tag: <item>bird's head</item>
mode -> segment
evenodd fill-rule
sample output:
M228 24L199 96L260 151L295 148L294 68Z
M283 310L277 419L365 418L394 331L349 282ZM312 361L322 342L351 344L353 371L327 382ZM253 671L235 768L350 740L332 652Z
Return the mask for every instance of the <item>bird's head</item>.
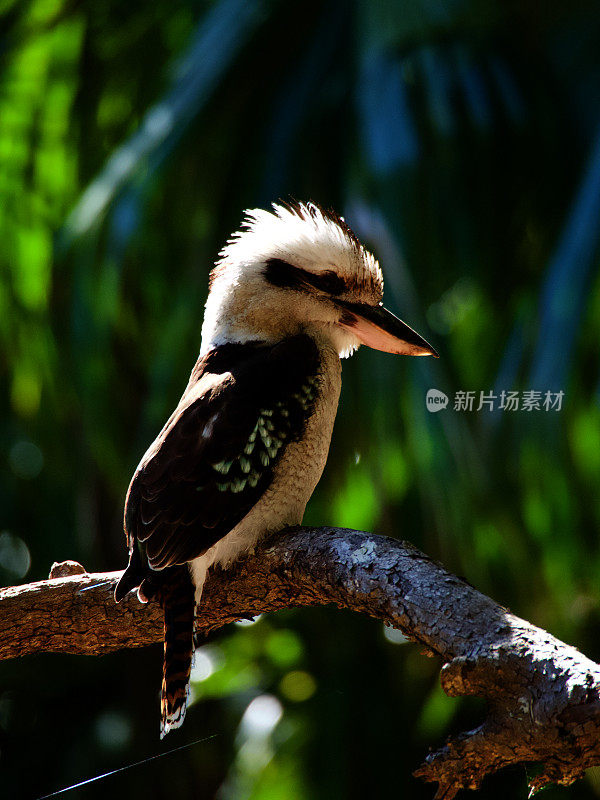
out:
M257 341L275 343L288 336L304 332L332 345L341 357L348 356L361 344L392 353L415 355L437 355L434 349L413 330L382 306L383 279L377 260L362 245L343 219L311 203L288 206L274 204L272 212L258 209L247 211L241 230L235 233L224 248L211 274L210 287L202 333L202 354L224 343Z

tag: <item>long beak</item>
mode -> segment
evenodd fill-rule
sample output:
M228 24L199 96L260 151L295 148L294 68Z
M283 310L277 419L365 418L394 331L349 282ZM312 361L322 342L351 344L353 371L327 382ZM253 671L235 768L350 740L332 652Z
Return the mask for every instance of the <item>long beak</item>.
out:
M336 301L343 311L339 321L340 325L355 335L364 344L372 348L390 353L417 356L426 356L431 355L438 358L438 354L432 346L412 329L393 314L381 305L376 306L340 300Z

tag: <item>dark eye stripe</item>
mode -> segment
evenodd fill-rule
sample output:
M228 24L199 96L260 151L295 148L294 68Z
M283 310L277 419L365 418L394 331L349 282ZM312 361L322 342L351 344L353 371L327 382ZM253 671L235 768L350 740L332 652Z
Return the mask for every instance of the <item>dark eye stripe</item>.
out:
M326 270L316 275L311 272L292 265L280 259L273 259L267 261L264 273L266 280L273 285L283 288L289 288L301 290L311 287L330 295L336 296L342 294L347 288L345 281L332 270Z

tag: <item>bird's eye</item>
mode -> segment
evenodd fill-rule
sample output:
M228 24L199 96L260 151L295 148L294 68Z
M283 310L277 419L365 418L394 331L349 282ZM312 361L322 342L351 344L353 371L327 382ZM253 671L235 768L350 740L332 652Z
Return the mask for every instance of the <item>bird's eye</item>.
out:
M304 289L311 287L323 293L335 296L342 294L346 288L345 280L331 270L315 273L292 265L280 259L271 258L267 261L264 273L266 280L273 285L283 288Z
M328 270L315 277L312 283L315 287L328 294L335 295L341 294L346 288L344 280L332 270Z
M302 276L298 273L303 272L292 265L280 259L270 258L266 263L264 274L267 281L272 285L282 288L292 288L297 289L302 287Z

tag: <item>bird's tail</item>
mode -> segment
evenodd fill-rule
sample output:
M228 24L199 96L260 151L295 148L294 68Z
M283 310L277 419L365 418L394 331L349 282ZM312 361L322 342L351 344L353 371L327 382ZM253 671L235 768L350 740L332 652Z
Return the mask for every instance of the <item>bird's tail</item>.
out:
M164 612L164 647L163 678L161 690L161 739L171 730L182 725L185 716L194 646L195 590L187 566L170 568L158 591L158 598Z

